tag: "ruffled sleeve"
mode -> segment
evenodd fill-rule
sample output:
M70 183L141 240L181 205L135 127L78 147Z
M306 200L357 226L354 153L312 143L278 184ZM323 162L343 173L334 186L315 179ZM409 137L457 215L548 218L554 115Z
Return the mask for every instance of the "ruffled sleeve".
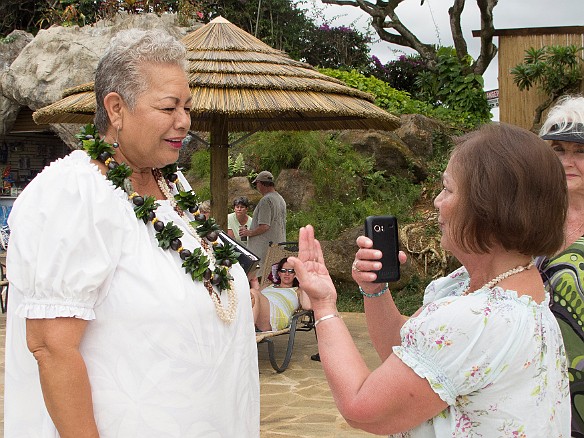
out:
M53 163L34 179L19 197L15 203L9 219L11 238L7 261L7 271L12 290L23 295L21 303L16 310L16 314L25 318L37 319L63 317L75 317L86 320L95 319L94 307L103 299L106 284L110 281L120 256L125 233L131 232L127 218L132 217L130 204L122 198L126 196L120 189L116 189L89 161L89 157L82 151L75 151L65 158Z
M517 311L517 298L501 298L501 294L487 290L464 297L453 296L442 298L434 302L427 304L419 316L410 319L401 329L402 344L393 348L395 354L421 377L426 379L438 395L450 405L454 404L457 397L487 387L507 369L524 365L510 363L517 355L518 349L523 348L520 344L528 324L525 312Z

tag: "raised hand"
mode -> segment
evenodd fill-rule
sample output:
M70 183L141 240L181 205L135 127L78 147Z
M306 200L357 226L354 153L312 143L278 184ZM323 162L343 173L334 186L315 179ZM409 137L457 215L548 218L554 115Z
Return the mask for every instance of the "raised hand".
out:
M314 235L314 229L310 224L305 227L302 227L299 232L299 250L298 257L289 257L288 260L294 267L300 286L309 296L314 307L319 305L319 300L323 304L335 304L337 295L336 290L325 264L321 247L319 242Z

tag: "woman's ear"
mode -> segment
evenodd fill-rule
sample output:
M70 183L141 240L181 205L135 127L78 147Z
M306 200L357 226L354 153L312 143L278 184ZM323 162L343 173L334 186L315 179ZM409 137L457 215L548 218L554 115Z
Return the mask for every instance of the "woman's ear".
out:
M113 126L117 126L120 130L122 126L122 111L124 107L124 102L122 98L118 93L114 92L109 92L104 98L104 107L109 117L110 123Z

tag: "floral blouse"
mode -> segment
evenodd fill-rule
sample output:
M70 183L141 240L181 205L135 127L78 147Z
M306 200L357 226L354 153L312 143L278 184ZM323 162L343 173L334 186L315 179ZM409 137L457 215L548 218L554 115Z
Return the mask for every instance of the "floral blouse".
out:
M516 292L496 286L492 289L482 288L466 296L461 296L469 282L468 272L462 267L447 276L433 282L426 289L423 309L420 314L406 322L401 330L401 345L394 347L394 353L420 376L428 381L434 390L449 406L440 414L409 431L393 436L406 438L423 437L482 437L486 438L507 437L570 437L570 406L566 357L559 327L549 308L549 294L539 305L529 296L518 297Z

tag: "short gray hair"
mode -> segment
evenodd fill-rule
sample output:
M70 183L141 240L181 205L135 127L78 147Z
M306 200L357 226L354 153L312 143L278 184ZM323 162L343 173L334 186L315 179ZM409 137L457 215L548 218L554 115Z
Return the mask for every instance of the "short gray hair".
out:
M540 130L540 137L552 132L556 133L561 133L571 131L579 125L584 125L584 96L578 95L566 95L559 99L555 105L551 108L545 121Z
M210 213L211 211L211 201L209 200L204 200L199 206L199 211L202 213Z
M116 92L122 97L131 110L135 109L137 97L146 90L147 84L140 69L146 63L176 64L186 71L186 49L183 44L163 30L158 29L144 30L134 28L127 30L121 31L113 37L108 48L97 66L95 82L95 93L97 102L95 118L95 124L98 132L104 134L111 123L104 105L104 97L111 92Z

